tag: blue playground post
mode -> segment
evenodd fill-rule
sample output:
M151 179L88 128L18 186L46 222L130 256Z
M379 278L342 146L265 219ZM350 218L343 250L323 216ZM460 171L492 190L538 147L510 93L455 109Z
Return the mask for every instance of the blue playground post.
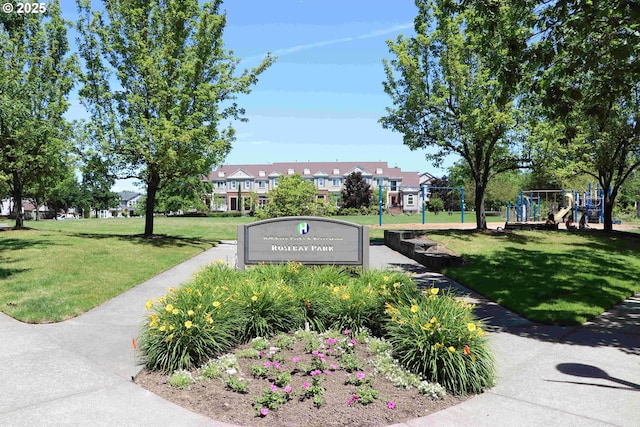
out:
M507 208L506 213L506 221L507 223L510 222L510 214L511 204L508 202L507 201L506 208Z
M379 225L381 228L383 220L382 214L383 208L382 188L382 185L379 185Z
M464 212L465 208L464 197L464 188L461 188L461 223L464 223Z
M425 186L421 186L421 192L422 208L421 206L422 212L422 224L425 224L425 207L426 201L425 194L426 196Z

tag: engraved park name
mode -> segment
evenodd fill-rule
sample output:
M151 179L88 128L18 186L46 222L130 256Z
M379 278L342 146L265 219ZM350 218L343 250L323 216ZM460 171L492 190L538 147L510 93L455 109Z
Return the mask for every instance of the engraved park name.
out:
M359 265L366 269L368 265L369 251L369 231L367 227L349 222L320 217L281 217L238 226L238 268L242 269L247 265L252 265L262 263L284 263L290 261L311 264Z

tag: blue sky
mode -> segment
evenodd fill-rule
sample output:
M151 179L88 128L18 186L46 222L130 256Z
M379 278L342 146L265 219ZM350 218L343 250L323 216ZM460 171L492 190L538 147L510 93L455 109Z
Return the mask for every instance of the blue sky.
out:
M295 161L384 161L408 171L428 172L440 176L447 172L426 162L423 150L412 151L402 144L402 135L382 128L378 121L392 101L381 88L385 75L381 58L390 56L385 41L401 34L411 37L416 9L413 0L226 0L222 6L227 12L227 27L224 34L225 45L242 61L239 68L250 68L259 64L266 52L272 52L279 59L261 75L251 94L241 96L237 102L246 110L247 123L233 122L237 138L225 164ZM74 2L62 0L67 19L73 19L66 5Z

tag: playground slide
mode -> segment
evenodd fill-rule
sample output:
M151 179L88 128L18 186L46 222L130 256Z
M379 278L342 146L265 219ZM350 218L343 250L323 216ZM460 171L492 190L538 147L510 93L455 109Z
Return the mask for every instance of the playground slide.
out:
M573 194L569 193L564 194L565 203L565 207L560 210L554 215L554 219L556 223L557 223L561 222L564 216L568 213L570 213L573 208L574 203L573 202Z

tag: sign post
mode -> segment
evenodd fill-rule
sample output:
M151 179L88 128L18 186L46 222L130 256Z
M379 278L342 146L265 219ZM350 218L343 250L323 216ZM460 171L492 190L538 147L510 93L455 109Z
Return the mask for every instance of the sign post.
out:
M263 263L275 263L298 262L305 264L320 265L326 264L362 266L364 270L368 267L369 255L369 229L365 226L344 221L321 217L300 217L284 217L264 220L238 226L238 268L243 270L246 265L253 265Z

